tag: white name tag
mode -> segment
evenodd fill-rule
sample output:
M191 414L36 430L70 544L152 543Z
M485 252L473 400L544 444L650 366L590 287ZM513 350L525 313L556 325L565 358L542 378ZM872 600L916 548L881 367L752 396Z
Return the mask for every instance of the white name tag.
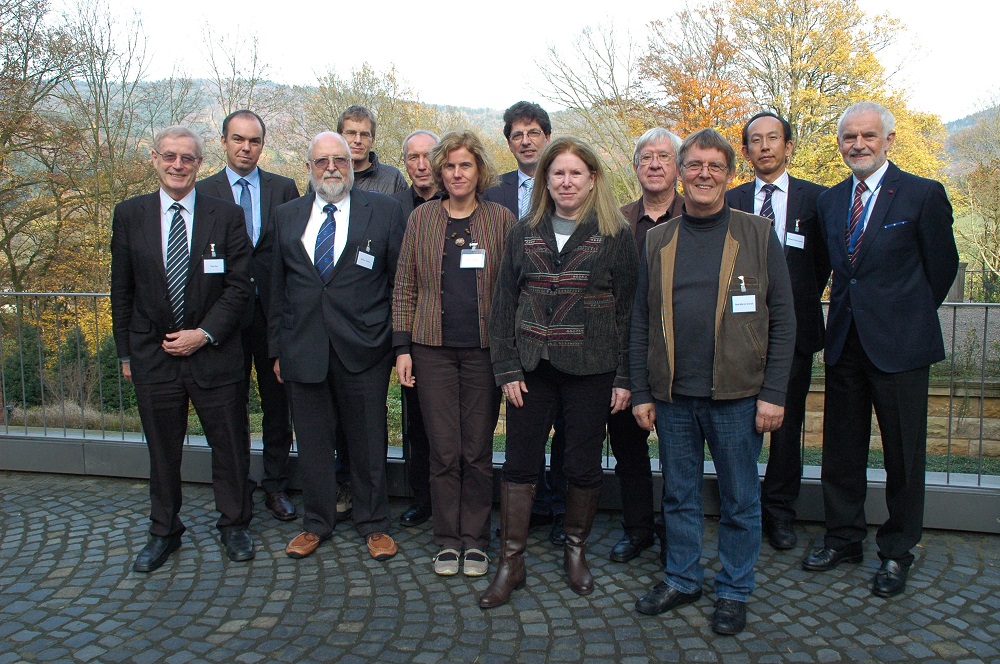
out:
M359 249L356 260L356 265L363 267L370 270L373 269L375 259L374 255L366 252Z
M734 295L732 298L732 313L751 313L756 311L756 305L755 294L748 294L746 295Z
M485 268L485 250L479 249L466 249L461 251L460 268L481 269Z
M225 273L225 258L206 258L204 261L204 274L221 274Z
M800 234L794 233L786 233L786 246L792 247L800 249L805 249L805 236Z

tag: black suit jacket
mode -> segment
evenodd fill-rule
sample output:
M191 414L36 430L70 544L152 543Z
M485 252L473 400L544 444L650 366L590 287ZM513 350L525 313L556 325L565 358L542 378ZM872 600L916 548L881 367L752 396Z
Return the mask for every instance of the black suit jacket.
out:
M798 221L799 234L805 237L804 249L784 245L784 251L791 281L796 319L796 352L810 355L824 347L824 322L821 299L831 272L829 255L825 238L820 229L817 208L818 196L827 189L817 184L789 176L789 185L786 214L786 232L793 232ZM755 180L727 191L727 201L730 207L754 214Z
M249 245L242 208L230 202L200 194L196 194L188 279L186 286L183 329L203 328L214 337L216 344L204 346L188 358L176 358L160 348L166 333L176 331L168 295L162 245L160 199L157 192L127 200L115 206L112 228L111 296L113 328L118 357L130 357L133 380L136 384L165 382L178 378L181 361L188 361L198 386L210 388L243 380L243 360L240 336L236 334L251 290L249 278ZM225 273L205 274L204 259L212 256L212 244L217 257L225 259Z
M371 367L391 353L391 298L397 262L406 222L399 203L386 195L352 189L347 244L327 282L321 280L301 241L316 195L308 194L277 209L275 218L277 229L272 277L273 304L269 318L269 354L279 359L282 379L315 384L327 378L331 343L337 350L339 359L351 372L360 372ZM359 248L375 256L370 270L356 264Z
M519 217L518 191L518 171L516 170L503 174L500 179L500 184L487 188L483 195L483 200L492 201L500 204L506 207L513 213L515 217Z
M252 324L254 308L253 292L259 297L264 314L268 315L271 297L270 290L271 262L275 232L274 227L274 213L277 207L300 196L294 180L283 176L266 172L258 168L260 183L261 228L257 244L252 247L250 264L251 296L241 323L242 328ZM229 201L240 202L234 196L226 171L223 169L217 173L197 182L195 187L199 193Z
M938 182L909 174L890 163L867 223L855 263L848 258L845 236L853 194L853 178L849 177L822 194L819 199L819 216L829 251L833 272L825 354L827 364L837 364L853 320L865 352L876 367L885 372L901 372L927 366L945 358L942 335L937 312L953 282L957 271L958 257L952 226L952 209L943 186Z

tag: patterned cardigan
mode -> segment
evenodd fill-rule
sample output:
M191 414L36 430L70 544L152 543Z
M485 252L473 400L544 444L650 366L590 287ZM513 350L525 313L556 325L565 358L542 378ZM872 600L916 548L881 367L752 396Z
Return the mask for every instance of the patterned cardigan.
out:
M614 386L630 390L628 352L631 310L637 283L639 261L634 236L627 227L614 236L601 236L594 217L580 222L562 249L558 251L550 219L544 218L537 228L530 228L524 220L517 223L508 236L495 292L489 330L492 362L497 385L523 380L524 372L535 370L545 349L552 365L562 372L574 375L590 375L616 371Z
M442 346L441 287L442 260L448 216L440 200L432 200L416 208L409 217L397 266L393 295L393 343L397 354L409 354L411 342L432 346ZM516 221L512 213L501 205L480 199L470 223L471 237L486 254L485 268L476 270L477 294L481 348L489 347L488 322L495 279L499 266L506 235Z

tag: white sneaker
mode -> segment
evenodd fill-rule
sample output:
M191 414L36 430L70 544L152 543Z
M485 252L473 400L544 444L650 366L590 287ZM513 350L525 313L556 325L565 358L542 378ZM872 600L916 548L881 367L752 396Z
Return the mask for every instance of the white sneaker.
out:
M465 551L463 559L463 572L466 576L475 577L487 575L489 564L489 558L483 551L476 549L469 549Z
M440 551L433 559L433 567L436 574L443 576L449 576L456 575L459 570L459 552L451 548L447 548Z

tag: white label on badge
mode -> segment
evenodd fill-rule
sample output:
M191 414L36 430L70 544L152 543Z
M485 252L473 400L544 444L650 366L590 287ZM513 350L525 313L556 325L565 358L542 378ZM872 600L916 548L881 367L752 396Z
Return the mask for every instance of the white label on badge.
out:
M805 249L805 236L800 234L792 233L786 233L786 246L792 247L800 249Z
M225 258L206 258L204 261L204 274L221 274L225 273Z
M479 249L467 249L461 251L460 268L482 269L485 268L485 250Z
M756 298L755 294L748 294L746 295L734 295L732 298L732 309L733 313L750 313L756 311Z
M373 269L375 258L373 254L367 253L359 249L355 264L370 270Z

